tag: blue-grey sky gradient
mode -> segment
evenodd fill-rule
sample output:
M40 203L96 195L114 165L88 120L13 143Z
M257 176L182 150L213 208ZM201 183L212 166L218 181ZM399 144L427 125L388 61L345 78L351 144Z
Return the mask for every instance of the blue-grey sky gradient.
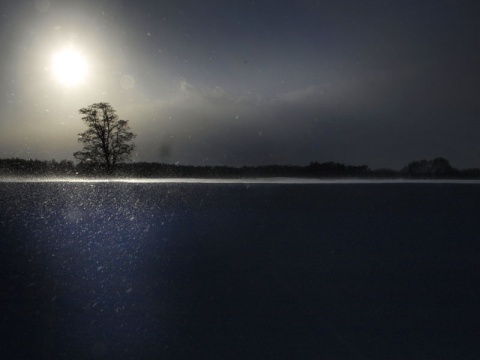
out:
M135 160L189 164L229 165L288 164L305 165L312 161L333 161L382 167L400 168L412 160L444 156L460 168L480 166L479 76L480 52L480 5L475 1L439 0L431 1L389 0L213 1L112 1L37 0L22 2L9 2L0 12L0 157L73 159L72 153L80 148L76 135L84 130L78 110L95 102L109 101L123 119L129 119L133 131L137 133ZM68 88L52 79L51 55L68 44L83 53L90 65L84 85Z

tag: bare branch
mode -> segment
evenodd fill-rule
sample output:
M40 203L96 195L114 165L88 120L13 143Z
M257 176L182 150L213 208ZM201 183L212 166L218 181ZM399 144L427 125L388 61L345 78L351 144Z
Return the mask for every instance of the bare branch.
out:
M93 104L85 108L80 109L79 113L83 115L82 119L88 128L85 132L78 134L78 141L84 145L83 149L74 153L74 157L82 163L98 164L104 166L107 172L111 173L117 163L128 161L136 145L130 142L137 136L129 130L128 120L121 120L109 103L102 102Z

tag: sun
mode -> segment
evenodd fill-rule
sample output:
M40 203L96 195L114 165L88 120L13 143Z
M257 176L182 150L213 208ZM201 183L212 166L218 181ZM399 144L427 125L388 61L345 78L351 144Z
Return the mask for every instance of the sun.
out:
M52 58L52 66L53 74L57 81L66 86L72 87L81 84L85 80L88 69L88 65L83 54L72 48L66 48L54 54Z

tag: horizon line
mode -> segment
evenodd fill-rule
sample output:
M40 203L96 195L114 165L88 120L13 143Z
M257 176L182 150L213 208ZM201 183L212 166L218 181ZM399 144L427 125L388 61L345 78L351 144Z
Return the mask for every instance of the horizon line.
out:
M252 178L231 178L225 179L203 178L157 178L153 179L145 178L119 178L115 179L107 178L98 178L94 179L88 178L40 178L31 177L27 178L17 177L0 177L0 183L121 183L144 184L180 184L184 183L189 184L270 184L274 185L291 184L319 185L326 184L405 184L480 184L480 180L468 179L368 179L356 178L345 179L341 178L321 179L290 177Z

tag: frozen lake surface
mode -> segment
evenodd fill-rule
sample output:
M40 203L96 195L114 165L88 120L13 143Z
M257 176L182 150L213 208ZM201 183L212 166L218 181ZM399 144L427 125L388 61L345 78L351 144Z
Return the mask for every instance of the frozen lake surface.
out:
M4 181L0 183L0 224L1 316L0 359L321 359L476 359L480 353L479 333L480 309L480 184L473 182L380 182L301 184L263 181L214 183L140 182L130 181L81 181Z

